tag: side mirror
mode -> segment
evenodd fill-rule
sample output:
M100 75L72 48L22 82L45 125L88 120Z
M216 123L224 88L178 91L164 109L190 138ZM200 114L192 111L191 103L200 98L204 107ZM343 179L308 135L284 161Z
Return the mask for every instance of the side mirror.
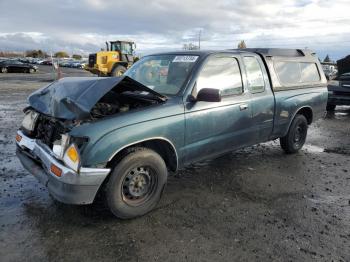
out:
M196 99L196 101L213 102L220 102L221 100L221 92L219 89L207 88L202 88L198 93Z

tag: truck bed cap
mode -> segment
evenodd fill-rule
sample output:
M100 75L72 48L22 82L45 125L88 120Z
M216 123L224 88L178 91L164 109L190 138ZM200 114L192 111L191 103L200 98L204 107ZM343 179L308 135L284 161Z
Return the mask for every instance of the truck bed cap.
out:
M315 54L316 53L311 50L307 49L291 49L273 48L247 48L243 49L236 49L241 51L252 52L260 54L264 56L272 56L291 57L297 57L310 56L314 56Z

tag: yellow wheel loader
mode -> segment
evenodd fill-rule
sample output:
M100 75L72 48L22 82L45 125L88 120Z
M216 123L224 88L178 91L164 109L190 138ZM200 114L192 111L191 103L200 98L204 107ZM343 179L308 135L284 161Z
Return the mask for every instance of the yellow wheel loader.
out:
M126 41L116 41L106 42L106 51L103 50L93 54L90 53L88 63L84 68L84 69L100 76L121 76L132 64L138 60L138 58L134 56L134 50L136 46L134 42Z

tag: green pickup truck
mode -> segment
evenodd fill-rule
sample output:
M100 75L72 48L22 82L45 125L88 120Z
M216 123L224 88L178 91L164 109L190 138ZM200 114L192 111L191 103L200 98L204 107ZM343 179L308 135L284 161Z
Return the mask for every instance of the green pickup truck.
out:
M122 77L100 78L65 78L54 82L30 95L23 122L16 135L17 155L25 168L47 186L51 195L59 201L70 204L91 204L98 195L102 195L111 211L117 217L126 219L144 215L156 206L164 189L169 171L173 172L187 165L259 143L279 138L282 149L287 153L295 153L302 148L306 138L308 125L324 115L328 95L325 76L316 55L309 50L260 48L239 50L171 52L146 56L132 66Z

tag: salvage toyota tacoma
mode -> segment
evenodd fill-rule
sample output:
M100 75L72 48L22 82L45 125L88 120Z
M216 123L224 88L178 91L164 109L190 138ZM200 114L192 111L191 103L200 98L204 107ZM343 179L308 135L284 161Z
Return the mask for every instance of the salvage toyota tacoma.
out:
M326 79L316 55L309 50L263 48L238 50L170 52L146 56L132 66L122 77L100 78L62 78L35 92L28 98L29 106L24 109L24 119L16 135L17 155L25 168L47 186L50 193L56 200L70 204L91 204L98 196L103 196L112 213L117 217L125 219L144 215L157 205L166 183L168 174L192 163L214 157L244 147L271 140L280 139L281 148L287 153L295 153L302 148L306 138L308 126L324 114L327 102Z

